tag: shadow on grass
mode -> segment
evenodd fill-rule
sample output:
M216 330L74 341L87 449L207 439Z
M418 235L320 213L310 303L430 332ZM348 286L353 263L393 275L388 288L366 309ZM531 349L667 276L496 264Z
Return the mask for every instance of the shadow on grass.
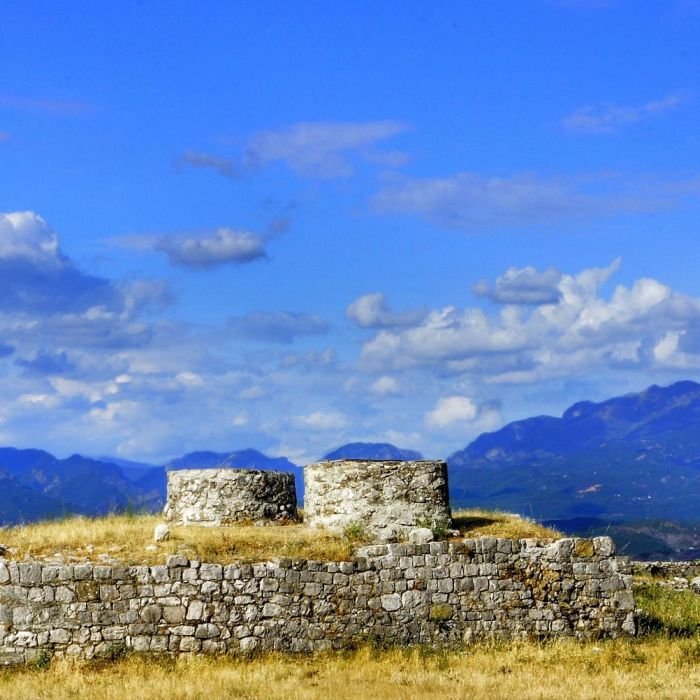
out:
M480 516L463 516L457 515L452 517L452 524L455 529L458 529L463 532L485 527L501 522L495 518Z
M687 638L697 636L700 632L700 596L692 591L684 590L679 591L668 587L655 584L648 584L638 587L635 591L638 631L639 635L660 635L670 638Z

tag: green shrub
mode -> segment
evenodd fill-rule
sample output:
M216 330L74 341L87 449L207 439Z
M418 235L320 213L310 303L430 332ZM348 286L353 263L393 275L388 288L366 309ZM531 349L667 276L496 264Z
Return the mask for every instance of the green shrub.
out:
M436 604L431 606L429 613L429 620L433 622L447 622L452 618L453 614L452 606L445 604Z

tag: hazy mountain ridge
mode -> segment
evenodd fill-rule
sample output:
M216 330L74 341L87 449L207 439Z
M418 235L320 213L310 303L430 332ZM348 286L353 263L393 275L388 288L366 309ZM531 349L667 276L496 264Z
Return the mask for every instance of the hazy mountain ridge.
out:
M420 452L411 450L401 449L389 443L373 443L355 442L346 444L330 452L323 457L324 460L351 459L390 460L422 460L423 457Z
M697 502L700 497L700 384L684 380L668 387L652 386L642 392L609 399L600 403L578 402L565 411L560 418L542 416L514 422L495 432L481 435L464 449L449 457L451 486L454 501L515 510L539 519L560 520L582 517L610 518L617 520L660 519L693 520L698 518Z

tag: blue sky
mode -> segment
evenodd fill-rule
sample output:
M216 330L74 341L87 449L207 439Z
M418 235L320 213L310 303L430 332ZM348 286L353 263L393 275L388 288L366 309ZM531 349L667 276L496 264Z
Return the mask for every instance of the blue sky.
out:
M194 449L256 448L304 463L349 440L387 441L443 458L481 433L527 415L559 413L576 400L597 399L683 378L700 379L700 279L697 274L700 201L700 3L690 1L558 0L447 2L90 2L56 3L23 1L0 6L0 426L0 444L158 461Z

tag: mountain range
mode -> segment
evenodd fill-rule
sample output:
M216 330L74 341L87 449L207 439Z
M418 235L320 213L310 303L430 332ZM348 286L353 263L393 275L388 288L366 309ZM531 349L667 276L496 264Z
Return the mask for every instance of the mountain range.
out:
M683 380L668 387L652 386L643 391L598 402L585 401L574 404L559 417L539 416L510 423L497 431L483 434L448 458L452 508L472 506L512 511L555 525L567 533L612 533L633 552L648 551L667 554L682 551L700 553L700 525L682 523L700 523L697 504L700 500L700 384ZM303 500L303 469L284 457L269 457L253 449L225 452L193 451L161 466L109 457L90 458L75 454L62 460L41 449L0 448L0 523L9 524L74 513L94 515L129 509L157 511L164 506L167 470L224 466L291 471L295 476L299 501ZM388 443L354 443L343 445L326 454L322 459L422 459L419 452L400 449Z
M496 432L482 434L469 445L449 458L452 497L455 502L517 510L538 519L604 518L614 520L659 519L698 520L698 500L700 496L700 385L688 380L664 388L653 385L644 391L595 403L587 401L574 404L559 417L541 416L511 423Z

